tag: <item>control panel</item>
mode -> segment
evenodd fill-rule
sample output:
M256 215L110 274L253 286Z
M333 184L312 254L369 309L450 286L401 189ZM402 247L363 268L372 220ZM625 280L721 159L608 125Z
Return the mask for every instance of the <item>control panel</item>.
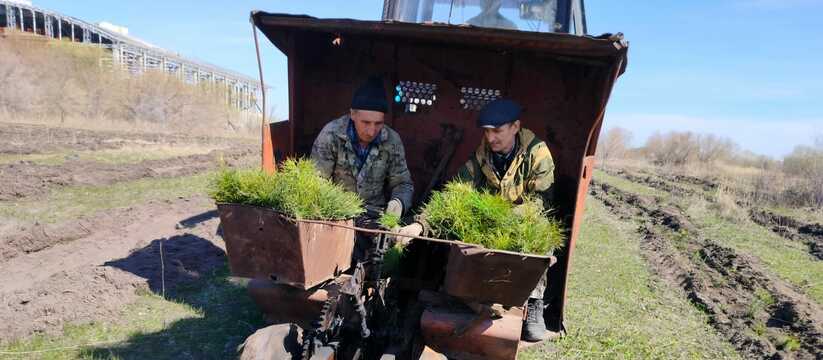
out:
M400 81L395 87L394 103L403 105L406 112L416 112L424 110L433 106L437 100L437 92L438 88L437 84L412 81Z
M461 96L459 101L461 106L465 110L478 111L490 102L501 97L502 92L498 89L471 87L464 86L460 88L460 94Z

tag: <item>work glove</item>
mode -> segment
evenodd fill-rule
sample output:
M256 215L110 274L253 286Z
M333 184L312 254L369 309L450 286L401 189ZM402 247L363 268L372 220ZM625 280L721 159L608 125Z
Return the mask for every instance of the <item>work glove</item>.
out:
M393 214L399 216L397 217L402 216L403 210L403 206L402 202L398 199L397 200L396 198L389 201L385 210L386 213Z
M412 240L414 236L418 236L422 233L423 229L422 224L416 222L399 228L394 231L398 234L397 237L397 242L401 244L406 244Z

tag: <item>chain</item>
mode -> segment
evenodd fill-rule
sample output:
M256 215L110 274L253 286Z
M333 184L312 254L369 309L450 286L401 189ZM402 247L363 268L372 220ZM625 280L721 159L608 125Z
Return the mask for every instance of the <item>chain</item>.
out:
M323 305L319 316L311 323L311 327L303 332L302 345L302 349L301 360L309 360L313 355L315 348L315 340L320 333L323 324L327 322L327 318L332 305L332 302L337 300L337 297L329 297Z

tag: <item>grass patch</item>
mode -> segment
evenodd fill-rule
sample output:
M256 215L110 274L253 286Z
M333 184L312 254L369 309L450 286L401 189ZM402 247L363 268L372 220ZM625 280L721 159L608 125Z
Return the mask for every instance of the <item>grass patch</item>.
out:
M601 170L594 170L594 179L601 182L610 184L610 185L615 186L623 190L639 195L651 196L664 198L669 196L669 194L663 191L625 179L621 177L611 175Z
M353 218L363 212L363 203L357 194L345 190L340 186L320 176L312 161L307 159L290 159L285 161L281 168L273 174L267 174L260 170L246 170L222 169L210 182L209 195L217 202L244 204L272 208L289 216L300 219L329 220L340 220Z
M781 340L781 342L780 349L789 352L791 352L799 350L801 346L800 340L792 336L787 336Z
M261 315L243 289L233 285L227 281L228 269L224 267L213 275L177 292L176 299L166 300L156 294L143 294L120 315L117 320L81 325L66 326L60 336L41 335L0 347L0 358L25 359L35 358L60 360L65 359L178 359L235 358L235 349L256 329L265 326Z
M766 309L776 303L776 299L766 290L761 288L757 288L754 293L755 296L752 300L747 311L747 315L752 319L756 319L757 315L768 310Z
M805 208L774 207L767 207L767 209L779 215L791 217L803 223L810 224L818 223L823 225L823 209Z
M4 202L0 202L0 218L9 218L31 222L50 223L64 221L110 209L136 205L153 200L165 200L196 195L205 192L210 174L204 173L186 177L142 179L105 186L90 186L70 187L54 190L44 199Z
M41 165L61 165L70 160L99 162L109 164L134 164L149 160L159 160L183 156L189 156L209 153L215 147L206 147L191 145L174 146L166 145L158 145L154 146L131 146L115 149L107 149L92 151L69 151L45 154L0 154L0 164L14 163L20 161L27 161Z
M564 238L560 222L548 217L541 204L527 199L521 204L516 206L501 197L485 191L477 191L469 183L452 182L442 191L434 192L423 210L424 217L429 224L435 236L448 239L454 239L483 246L487 248L544 255L562 246Z
M693 307L681 294L658 282L648 270L640 255L639 238L633 223L620 221L610 214L602 203L590 197L586 204L586 214L576 248L570 274L566 312L567 336L555 343L550 343L521 352L520 359L703 359L739 358L732 348L707 324L705 315Z

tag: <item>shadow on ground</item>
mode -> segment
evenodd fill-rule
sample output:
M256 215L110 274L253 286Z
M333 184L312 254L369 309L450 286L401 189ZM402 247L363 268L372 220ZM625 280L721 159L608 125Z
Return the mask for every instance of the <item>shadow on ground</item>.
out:
M133 334L121 343L84 349L80 354L82 358L109 359L236 359L236 348L254 331L265 326L263 318L244 289L228 281L229 272L226 263L225 252L208 240L192 234L186 233L174 237L158 239L127 257L106 263L105 265L115 267L147 279L151 291L169 301L187 305L193 309L182 315L171 310L165 316L179 319L167 325L160 331ZM162 311L166 308L180 310L179 306L163 302ZM200 219L210 219L213 214L205 213Z

